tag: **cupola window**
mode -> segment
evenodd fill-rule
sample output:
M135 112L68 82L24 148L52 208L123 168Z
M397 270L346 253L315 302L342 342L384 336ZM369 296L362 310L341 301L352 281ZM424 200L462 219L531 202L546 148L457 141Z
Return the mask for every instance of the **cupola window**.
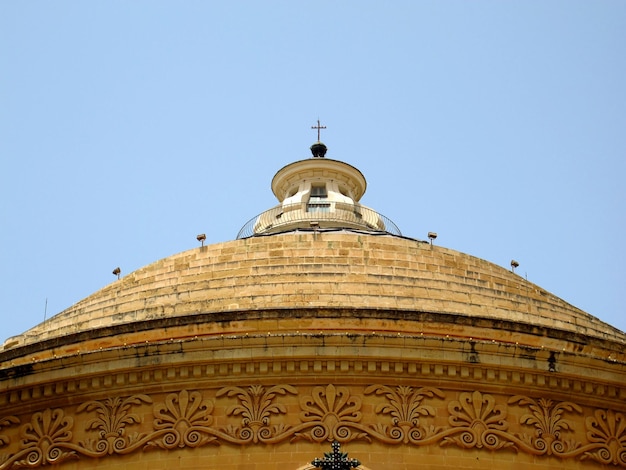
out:
M330 204L328 200L328 196L327 191L325 185L312 185L309 200L307 206L307 212L328 212L330 208Z

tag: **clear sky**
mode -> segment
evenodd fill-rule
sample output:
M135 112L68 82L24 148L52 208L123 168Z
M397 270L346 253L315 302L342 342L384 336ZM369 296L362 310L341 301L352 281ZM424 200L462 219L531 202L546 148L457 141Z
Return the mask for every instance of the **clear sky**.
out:
M120 265L123 275L159 259L197 246L196 234L207 233L207 244L232 240L246 221L277 203L269 186L274 173L289 162L309 157L318 117L327 128L321 135L329 150L327 156L359 167L369 182L362 202L392 219L407 237L425 239L428 231L439 232L438 244L509 267L511 258L520 262L517 273L559 297L622 330L626 330L626 187L626 0L406 1L175 1L143 0L0 1L0 342L34 326L115 280L111 270Z

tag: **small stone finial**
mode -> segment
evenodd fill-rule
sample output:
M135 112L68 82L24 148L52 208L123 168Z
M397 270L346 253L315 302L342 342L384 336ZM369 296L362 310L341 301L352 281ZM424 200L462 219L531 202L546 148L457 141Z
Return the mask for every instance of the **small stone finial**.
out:
M312 153L314 158L322 158L326 155L327 149L326 145L320 142L317 142L311 146L310 149Z

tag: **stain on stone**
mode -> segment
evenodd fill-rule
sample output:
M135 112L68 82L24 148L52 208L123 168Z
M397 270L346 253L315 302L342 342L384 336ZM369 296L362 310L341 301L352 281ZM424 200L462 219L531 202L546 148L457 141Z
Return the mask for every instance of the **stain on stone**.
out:
M519 356L521 359L536 360L536 356L538 349L536 348L527 347L523 346L519 346L520 352Z
M475 347L476 343L472 341L471 343L470 341L470 351L467 355L466 361L470 363L479 363L479 355Z
M8 369L0 370L0 380L13 379L24 377L30 375L34 372L34 368L32 364L23 364L25 365L20 365L9 368Z
M554 351L551 351L548 360L548 368L549 372L556 372L556 355Z

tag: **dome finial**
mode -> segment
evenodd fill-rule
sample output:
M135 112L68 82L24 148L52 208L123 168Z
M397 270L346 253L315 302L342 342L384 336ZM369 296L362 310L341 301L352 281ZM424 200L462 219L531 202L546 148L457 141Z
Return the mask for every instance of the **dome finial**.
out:
M322 158L326 155L327 147L321 142L320 137L320 133L321 129L326 129L326 126L321 126L319 118L317 121L317 126L312 126L311 129L317 129L317 142L310 147L313 157Z

